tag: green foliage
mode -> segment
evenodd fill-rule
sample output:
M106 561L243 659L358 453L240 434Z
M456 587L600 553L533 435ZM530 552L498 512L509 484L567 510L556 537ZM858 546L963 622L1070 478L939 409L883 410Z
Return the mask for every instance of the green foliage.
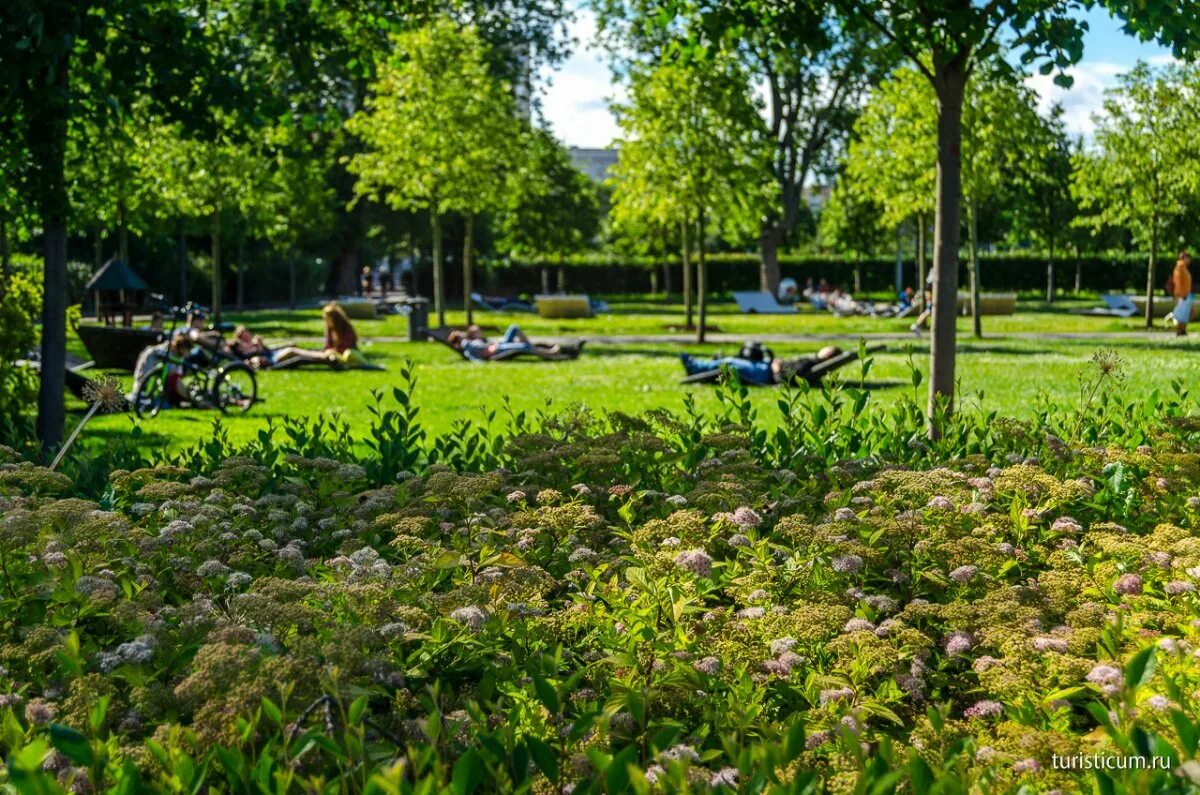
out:
M1158 756L1186 771L1200 734L1189 702L1200 664L1190 651L1200 522L1200 428L1182 384L1148 402L1124 398L1118 359L1098 353L1078 406L1052 406L1028 423L967 407L944 421L945 437L927 442L918 401L877 408L863 387L779 392L780 429L769 430L741 387L720 386L718 412L513 415L505 429L424 438L414 406L412 374L375 415L371 450L360 457L339 423L288 423L241 446L218 433L182 456L111 470L100 494L65 496L79 485L0 450L0 595L0 785L20 792L204 790L307 792L328 786L367 792L660 791L819 791L851 786L860 791L1042 791L1073 786L1075 773L1054 768L1053 759L1086 754ZM1120 766L1105 772L1116 790L1163 791L1179 780L1168 771ZM492 450L487 471L474 471L476 460L438 460L433 451L478 446ZM868 356L851 384L872 377ZM386 457L405 470L369 470Z
M432 219L434 244L434 300L439 319L445 316L441 270L441 217L451 212L464 215L469 228L476 215L502 207L507 178L514 170L524 132L509 85L495 78L488 68L489 51L476 29L443 17L416 31L395 36L395 60L381 67L364 112L356 113L346 124L347 130L363 142L365 148L349 159L346 167L356 177L355 194L400 210L427 209ZM464 275L469 278L470 259L464 256ZM469 256L471 243L468 233L464 253Z
M566 149L545 129L536 126L521 141L523 153L509 179L502 210L498 218L499 248L513 257L540 256L554 258L579 252L592 245L599 230L600 210L596 187L589 178L575 167Z
M25 360L37 344L39 336L37 325L42 297L39 282L20 274L14 274L0 286L0 437L12 440L28 438L28 409L37 393L37 374L29 368L17 366L16 360Z
M1096 228L1108 224L1128 230L1140 246L1151 251L1151 269L1160 246L1172 243L1172 232L1195 231L1190 217L1196 185L1195 170L1189 166L1200 154L1187 98L1194 93L1198 78L1196 71L1179 68L1155 70L1142 63L1121 78L1118 86L1106 93L1105 114L1096 118L1095 146L1076 155L1072 191L1085 213L1079 222Z
M742 67L730 59L716 57L692 63L664 63L632 73L629 102L615 107L624 137L612 178L614 214L619 224L623 218L636 219L666 228L693 222L703 214L730 239L755 232L765 201L766 150L756 132L762 122L748 93Z

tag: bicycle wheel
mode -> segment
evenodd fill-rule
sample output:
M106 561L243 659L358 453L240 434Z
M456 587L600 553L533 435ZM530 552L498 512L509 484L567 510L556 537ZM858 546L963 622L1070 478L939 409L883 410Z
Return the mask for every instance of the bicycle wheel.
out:
M224 413L243 413L249 410L255 401L257 394L257 386L254 372L246 365L239 362L227 365L218 371L213 383L211 393L213 402Z
M159 365L153 369L139 385L135 393L133 403L136 414L140 418L151 418L156 416L166 403L166 398L164 391L167 376L165 366Z

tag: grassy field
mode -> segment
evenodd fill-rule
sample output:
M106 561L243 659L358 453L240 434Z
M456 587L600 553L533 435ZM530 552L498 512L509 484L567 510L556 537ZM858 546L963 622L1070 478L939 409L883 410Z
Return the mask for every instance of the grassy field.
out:
M685 334L682 304L649 297L640 299L627 298L610 301L610 312L589 319L548 320L531 313L474 312L474 321L485 328L502 330L514 322L533 335L572 336ZM818 312L806 306L797 315L744 315L728 300L710 304L708 325L715 332L742 335L786 334L845 335L906 333L913 319L857 317L839 318L828 312ZM1099 305L1099 299L1068 299L1049 305L1042 301L1022 301L1018 312L1011 316L984 317L985 334L1036 333L1117 333L1143 329L1141 317L1128 319L1082 316L1070 311ZM317 311L271 310L228 315L227 320L248 325L263 335L278 339L320 338L324 332ZM364 337L406 337L407 317L395 315L379 319L354 322ZM448 325L464 325L465 313L457 309L447 313ZM964 331L970 330L970 319L961 318L958 326Z
M342 416L357 434L369 428L371 392L396 385L403 360L413 360L418 378L416 399L428 430L445 430L458 418L482 419L484 408L500 410L507 395L516 409L562 408L581 403L598 412L682 407L684 392L691 390L703 408L716 406L711 387L681 387L679 353L734 353L735 344L695 346L684 336L670 343L590 345L578 361L561 363L514 362L483 364L466 363L438 344L394 341L405 333L405 319L395 317L358 324L367 355L387 369L381 372L302 370L260 373L260 403L247 415L225 420L232 439L247 440L269 421L289 416ZM1075 316L1036 305L1009 318L985 318L985 340L970 339L968 321L962 321L958 372L962 394L1009 415L1029 414L1041 392L1059 400L1076 400L1080 375L1093 353L1101 347L1114 348L1126 362L1126 391L1145 397L1179 379L1192 384L1199 371L1193 341L1135 333L1140 322ZM844 348L855 345L858 334L904 333L908 321L834 318L826 314L785 317L741 316L718 304L713 319L724 332L749 336L787 334L837 335ZM663 334L679 307L615 306L612 315L584 321L544 321L528 315L486 315L479 318L499 327L514 319L535 334L576 335ZM153 420L138 421L130 415L99 417L90 426L89 435L115 436L126 433L133 423L140 423L149 443L173 448L197 441L210 432L214 412L169 410ZM913 392L911 366L927 370L928 340L909 335L888 341L888 350L876 355L867 382L875 400L890 401ZM321 332L318 313L312 312L263 312L236 318L276 340L312 340ZM811 354L824 340L772 343L777 355ZM771 389L755 390L753 399L769 414L775 398ZM858 365L844 369L840 377L856 384L862 376Z

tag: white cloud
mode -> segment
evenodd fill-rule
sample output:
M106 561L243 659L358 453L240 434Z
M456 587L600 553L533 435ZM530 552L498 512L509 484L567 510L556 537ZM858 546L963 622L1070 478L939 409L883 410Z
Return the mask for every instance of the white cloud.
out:
M1104 61L1084 61L1065 71L1075 79L1071 89L1065 89L1053 83L1053 74L1044 76L1036 74L1026 78L1025 83L1040 94L1039 110L1045 114L1054 103L1062 104L1064 112L1063 118L1068 132L1072 135L1092 139L1095 127L1092 116L1103 112L1104 91L1117 85L1117 77L1133 68L1133 64L1120 64ZM1170 54L1160 54L1144 59L1152 66L1157 68L1178 63Z
M1063 88L1053 83L1053 75L1032 75L1026 79L1026 84L1036 91L1040 97L1039 110L1045 114L1053 104L1061 104L1064 110L1063 119L1068 133L1074 136L1092 137L1094 130L1092 115L1102 111L1105 90L1116 85L1117 77L1128 69L1124 66L1108 62L1084 61L1065 71L1075 80L1070 90Z
M575 21L570 25L570 35L576 42L573 54L557 69L543 73L542 106L544 115L554 131L568 145L589 148L607 147L620 131L608 106L609 99L621 100L625 96L623 87L613 83L603 50L598 44L595 15L589 8L577 10Z

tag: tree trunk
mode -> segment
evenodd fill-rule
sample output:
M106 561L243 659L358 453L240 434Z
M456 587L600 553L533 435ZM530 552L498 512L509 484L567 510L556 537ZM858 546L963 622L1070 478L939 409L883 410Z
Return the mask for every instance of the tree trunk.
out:
M468 326L473 325L473 310L471 296L473 289L472 258L474 213L467 213L464 220L465 224L462 266L463 270L463 287L464 307L466 315L466 322Z
M0 208L0 297L2 297L7 289L11 277L10 268L10 258L7 223L7 214Z
M213 323L218 324L221 319L222 280L221 263L221 214L219 208L213 211L212 221L213 225L212 234L212 281L211 304Z
M682 279L682 286L685 311L685 328L689 329L693 327L692 280L692 274L690 264L689 237L688 232L688 221L685 214L685 218L681 225Z
M760 289L769 292L773 295L777 294L781 276L778 258L778 251L783 239L783 229L777 224L768 222L763 224L760 231Z
M547 266L543 265L541 268L541 291L543 295L550 295L550 290L549 271Z
M672 291L672 286L671 269L672 265L670 257L670 247L667 235L664 231L662 235L662 245L663 263L662 267L663 271L663 289L669 302Z
M1151 245L1150 256L1147 269L1145 323L1147 329L1153 328L1155 282L1157 265L1158 237L1158 226L1157 213L1152 217L1151 236Z
M188 281L188 263L186 233L186 227L181 220L178 225L177 260L180 290L179 295L179 301L181 305L188 301L189 288Z
M1077 296L1082 291L1082 261L1077 245L1074 249L1076 260L1074 291Z
M862 271L861 252L856 252L855 257L855 261L852 276L853 287L852 292L857 295L862 292Z
M557 276L556 280L557 286L557 292L561 294L565 293L566 282L565 279L565 267L560 263L557 267Z
M657 269L652 268L649 272L650 286L650 291L651 295L656 295L658 292L658 274Z
M444 299L444 287L442 253L442 244L441 221L440 216L435 212L431 211L432 243L432 252L433 260L432 269L434 301L434 308L438 318L439 327L446 327Z
M698 236L696 273L697 305L697 343L704 343L706 335L706 313L707 303L706 296L707 288L705 254L705 213L702 208L698 214Z
M896 295L899 296L905 292L903 268L902 235L901 227L898 225L896 230L897 242L896 258L894 278Z
M125 263L129 264L128 245L128 228L127 209L124 199L118 199L118 258Z
M44 100L31 110L28 135L31 156L36 166L37 186L43 230L44 260L41 356L41 367L36 428L43 455L48 460L61 441L65 416L64 392L66 344L67 276L67 221L70 206L65 176L68 119L70 115L69 94L69 55L64 54L49 67L45 82L49 84ZM57 22L46 33L46 41L54 41L62 30Z
M923 312L929 306L926 298L927 280L926 239L926 225L923 215L917 215L917 248L916 252L918 277L917 295L918 307Z
M934 286L928 411L931 421L929 432L931 438L940 438L942 431L937 421L939 409L952 410L955 384L956 330L959 230L960 225L962 113L966 74L963 66L952 64L938 69L936 87L939 104L938 123L937 196L934 245Z
M288 294L289 308L295 309L296 305L296 272L295 251L289 253L288 260Z
M977 227L977 208L973 200L968 204L969 222L969 260L970 302L972 317L973 336L977 338L982 338L980 302L980 278L978 254Z
M1047 278L1046 299L1048 304L1053 304L1055 297L1055 254L1053 237L1051 236L1048 242Z
M245 259L244 255L245 247L244 233L238 237L237 250L236 249L237 266L236 301L236 308L238 312L242 312L244 305L244 289Z

